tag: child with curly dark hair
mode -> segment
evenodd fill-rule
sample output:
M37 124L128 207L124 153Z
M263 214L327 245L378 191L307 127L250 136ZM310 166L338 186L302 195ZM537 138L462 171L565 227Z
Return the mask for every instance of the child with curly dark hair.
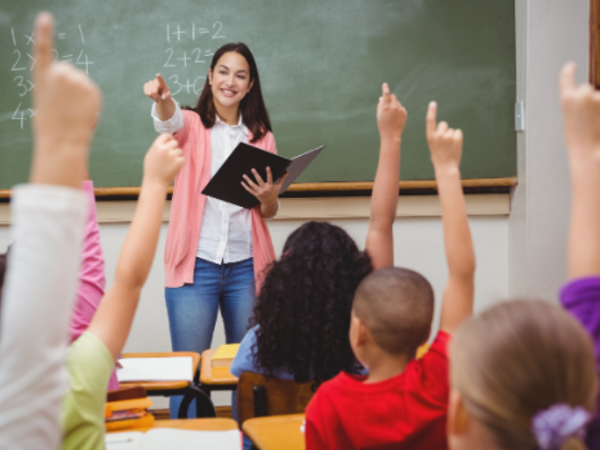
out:
M373 190L370 219L365 251L360 251L353 239L340 227L327 223L308 222L291 234L285 244L282 257L272 265L259 294L251 323L254 327L246 334L230 370L236 377L247 371L299 382L314 380L317 385L343 371L358 373L361 369L353 354L348 341L351 305L355 290L362 279L374 269L393 265L393 239L392 226L396 213L399 179L401 135L407 118L406 111L384 83L377 110L377 119L381 140L380 156Z

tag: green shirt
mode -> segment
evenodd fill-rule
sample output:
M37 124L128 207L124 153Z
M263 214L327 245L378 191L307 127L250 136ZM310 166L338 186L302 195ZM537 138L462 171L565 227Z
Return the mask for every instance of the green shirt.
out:
M68 358L68 369L70 381L69 390L63 401L61 413L61 427L63 435L62 450L101 450L105 449L104 438L105 433L104 416L104 409L108 382L114 366L114 361L108 349L96 336L89 332L85 332L70 346Z

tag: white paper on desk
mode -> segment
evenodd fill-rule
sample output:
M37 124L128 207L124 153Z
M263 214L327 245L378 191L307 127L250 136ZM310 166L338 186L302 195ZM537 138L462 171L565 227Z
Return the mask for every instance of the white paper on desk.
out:
M105 436L105 440L106 450L142 450L142 443L143 433L139 432L119 432L117 433L107 433Z
M144 434L135 432L125 433L111 433L107 434L105 440L106 446L106 450L168 450L172 449L183 450L241 450L241 436L239 430L217 431L200 431L184 430L165 428L157 428L149 431ZM139 437L132 435L139 435Z
M143 358L125 358L118 360L122 367L117 370L117 377L119 382L146 381L193 381L192 357L187 356L185 357Z

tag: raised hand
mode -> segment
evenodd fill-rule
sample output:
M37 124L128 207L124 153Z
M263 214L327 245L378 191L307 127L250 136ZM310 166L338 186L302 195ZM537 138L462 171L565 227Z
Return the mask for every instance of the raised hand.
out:
M568 271L570 279L600 275L600 93L587 83L576 87L575 78L576 67L574 63L567 63L560 72L560 90L564 121L565 138L568 149L571 177L572 208L568 252Z
M576 87L575 78L576 66L572 62L566 64L562 69L560 75L560 85L561 99L564 118L565 137L570 157L574 163L573 158L577 159L600 158L600 93L587 83Z
M181 150L177 142L171 135L165 134L161 134L156 139L146 154L144 161L144 181L158 182L162 186L166 188L172 183L185 161Z
M426 118L426 135L430 150L431 158L435 169L452 168L458 169L461 158L463 139L463 135L460 129L452 130L444 120L436 125L437 107L437 102L431 102L429 105Z
M50 13L42 13L37 16L35 27L36 40L33 46L33 54L37 62L34 67L33 76L36 88L33 92L33 102L36 113L33 124L35 148L30 179L32 183L39 183L65 185L79 188L82 177L86 171L88 150L101 106L101 92L86 74L67 63L54 63L53 44L53 19Z
M406 123L407 117L407 111L401 104L396 97L395 94L391 94L387 83L382 84L382 95L379 100L377 108L377 120L379 132L382 139L391 138L400 138Z
M158 103L162 101L169 101L171 98L171 92L166 82L163 77L159 74L157 74L156 78L144 84L144 91L145 95L153 100Z
M437 124L437 102L430 102L426 117L426 135L434 168L441 208L444 233L444 241L449 273L449 277L444 290L441 316L440 329L448 333L453 333L462 323L465 319L472 315L474 290L475 255L468 220L459 167L461 158L463 138L462 131L449 128L447 123L443 121Z

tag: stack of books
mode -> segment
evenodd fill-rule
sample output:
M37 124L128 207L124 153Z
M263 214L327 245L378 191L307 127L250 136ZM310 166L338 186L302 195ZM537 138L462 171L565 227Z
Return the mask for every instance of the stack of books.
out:
M151 428L154 421L154 416L148 412L148 408L152 406L152 400L146 397L109 402L105 403L105 423L106 431L111 431L137 429L144 429Z

